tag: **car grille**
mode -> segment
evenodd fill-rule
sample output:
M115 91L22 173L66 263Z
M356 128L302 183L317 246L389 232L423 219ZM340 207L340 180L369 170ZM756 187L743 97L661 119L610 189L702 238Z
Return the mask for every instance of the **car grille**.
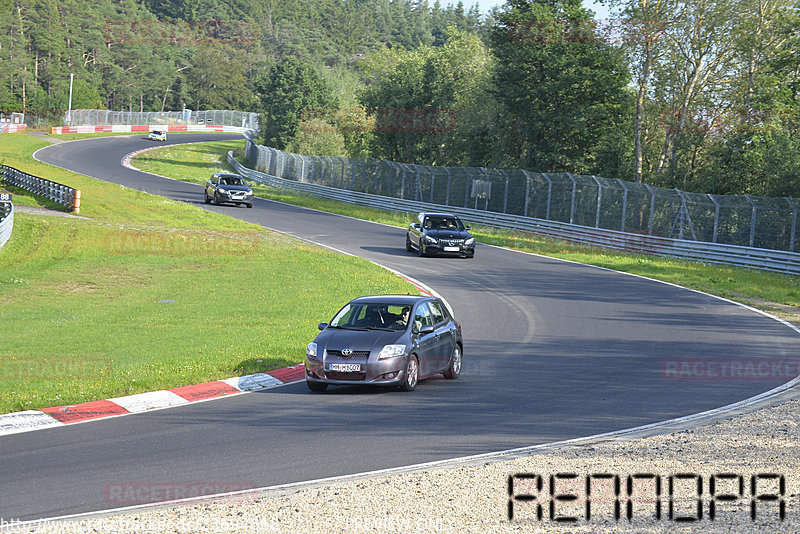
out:
M361 381L365 380L366 376L366 372L342 372L326 371L325 375L327 379L336 380L342 380Z
M330 350L330 349L326 351L329 356L333 356L339 358L368 358L370 351L352 351L352 354L348 356L344 356L341 350Z
M442 239L441 238L440 243L446 246L461 246L465 243L463 239Z

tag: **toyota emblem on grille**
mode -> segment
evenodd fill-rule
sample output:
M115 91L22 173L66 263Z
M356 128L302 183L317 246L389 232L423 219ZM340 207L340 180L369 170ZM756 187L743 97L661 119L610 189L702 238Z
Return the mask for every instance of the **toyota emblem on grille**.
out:
M353 351L351 349L347 348L346 348L342 350L342 356L347 357L351 356Z

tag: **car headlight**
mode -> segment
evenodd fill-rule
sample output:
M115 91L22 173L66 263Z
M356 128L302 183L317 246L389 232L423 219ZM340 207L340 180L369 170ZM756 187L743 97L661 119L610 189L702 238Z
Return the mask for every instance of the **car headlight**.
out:
M306 355L310 357L316 358L317 356L317 344L314 342L310 342L307 346L307 348Z
M475 240L474 238L470 238L465 241L465 245L470 245L474 244Z
M430 236L425 236L425 241L428 243L433 244L437 243L437 240L434 238Z
M397 344L395 345L387 345L383 347L378 356L378 360L402 356L405 352L406 346L401 344Z
M225 193L227 192L225 188L220 187L218 190L220 193Z
M244 195L248 196L253 195L253 192L252 191L248 191L244 193L246 194Z

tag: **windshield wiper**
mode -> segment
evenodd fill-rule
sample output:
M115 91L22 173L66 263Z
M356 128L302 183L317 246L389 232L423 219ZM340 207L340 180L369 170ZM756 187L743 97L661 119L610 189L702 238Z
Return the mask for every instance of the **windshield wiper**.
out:
M392 328L380 327L368 327L365 329L370 330L390 331L394 331L396 330Z

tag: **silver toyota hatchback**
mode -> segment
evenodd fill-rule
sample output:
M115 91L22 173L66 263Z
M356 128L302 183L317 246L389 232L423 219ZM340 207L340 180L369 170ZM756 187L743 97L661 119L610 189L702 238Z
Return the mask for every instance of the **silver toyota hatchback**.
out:
M456 379L461 373L463 346L461 327L442 300L428 296L395 295L361 296L346 304L329 323L319 323L321 331L307 347L305 362L306 381L310 391L322 392L330 385L378 385L397 386L406 391L412 391L422 379L440 374L449 379Z

